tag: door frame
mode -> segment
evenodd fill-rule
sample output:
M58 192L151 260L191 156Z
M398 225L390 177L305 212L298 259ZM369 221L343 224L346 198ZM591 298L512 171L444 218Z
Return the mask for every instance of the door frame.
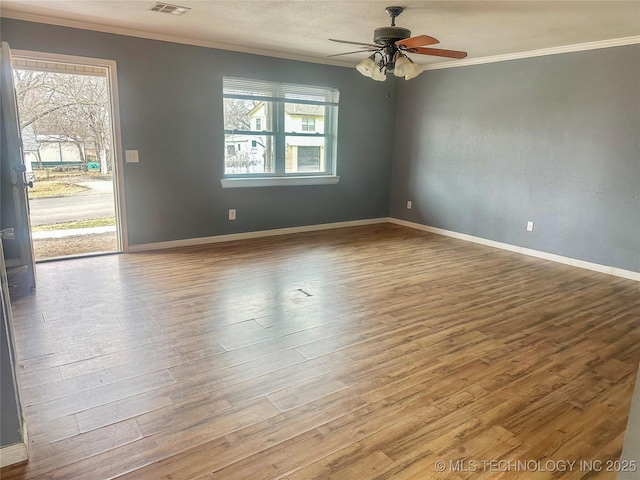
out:
M114 197L118 244L120 252L129 253L129 246L127 230L124 179L124 163L122 146L117 75L117 65L115 60L104 59L71 55L12 49L12 57L30 60L100 67L107 69L107 78L110 94L110 111L113 143Z

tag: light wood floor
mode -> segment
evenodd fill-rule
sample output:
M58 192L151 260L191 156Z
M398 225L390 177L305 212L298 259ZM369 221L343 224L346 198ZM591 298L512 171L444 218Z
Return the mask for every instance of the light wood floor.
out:
M640 285L635 282L391 225L378 225L169 251L79 259L38 265L38 292L14 303L15 331L32 458L27 465L2 469L2 478L102 479L121 476L128 479L400 479L615 478L615 472L580 470L523 473L522 467L481 462L502 460L604 462L620 455L640 353ZM475 472L451 472L452 466L457 465ZM438 461L445 461L445 471L438 473Z

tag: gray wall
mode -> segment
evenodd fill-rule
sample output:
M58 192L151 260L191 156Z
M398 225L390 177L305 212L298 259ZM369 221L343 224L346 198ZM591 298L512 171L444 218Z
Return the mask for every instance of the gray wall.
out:
M390 213L393 217L515 245L633 271L640 271L640 45L620 47L450 69L428 71L399 88ZM534 232L528 233L525 229L527 220L535 221ZM406 200L413 200L413 210L406 210Z
M333 67L12 20L1 19L2 37L15 48L113 59L117 60L123 148L140 150L141 164L124 164L129 238L131 245L247 231L386 216L391 216L450 230L633 271L640 271L640 106L640 46L636 45L452 69L429 71L409 82L401 81L396 99L396 82L374 83L350 68ZM334 186L222 189L219 182L223 169L221 79L224 74L273 80L334 86L341 90L338 155L339 184ZM239 220L229 223L226 210L236 207ZM536 222L532 234L524 231L527 219ZM414 209L406 210L406 201L413 200ZM393 176L389 183L393 155Z
M124 149L138 149L140 164L125 164L125 186L129 239L130 245L210 236L231 233L388 216L389 183L396 104L396 81L378 83L361 76L355 69L314 64L40 24L2 18L1 23L2 40L8 42L12 48L117 60L122 139ZM338 157L339 184L307 187L276 187L222 190L219 180L222 176L224 142L221 93L223 75L337 87L340 91ZM234 223L227 220L229 207L237 209L237 219Z

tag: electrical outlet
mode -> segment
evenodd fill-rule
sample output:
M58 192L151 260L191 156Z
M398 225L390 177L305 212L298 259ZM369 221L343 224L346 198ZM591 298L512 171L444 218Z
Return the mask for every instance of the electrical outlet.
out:
M412 201L407 201L407 209L411 209L412 207Z
M526 230L530 232L533 231L534 226L534 222L533 221L529 221L528 220L527 225Z
M236 209L229 209L229 220L236 220Z

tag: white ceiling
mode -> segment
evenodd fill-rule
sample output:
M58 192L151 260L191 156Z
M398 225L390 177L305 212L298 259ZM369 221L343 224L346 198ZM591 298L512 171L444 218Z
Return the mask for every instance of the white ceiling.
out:
M398 4L407 9L397 20L397 25L410 29L413 35L426 34L441 40L435 47L467 51L471 59L615 39L640 36L640 0L626 1L423 1L370 0L366 1L280 0L173 0L168 3L189 7L190 11L182 17L149 11L156 1L148 0L2 0L1 16L156 38L162 38L182 42L336 64L353 65L366 55L362 53L327 59L327 55L358 50L349 45L330 42L329 37L371 43L374 28L390 25L390 20L384 10L386 6ZM425 64L452 60L414 55L413 59Z

